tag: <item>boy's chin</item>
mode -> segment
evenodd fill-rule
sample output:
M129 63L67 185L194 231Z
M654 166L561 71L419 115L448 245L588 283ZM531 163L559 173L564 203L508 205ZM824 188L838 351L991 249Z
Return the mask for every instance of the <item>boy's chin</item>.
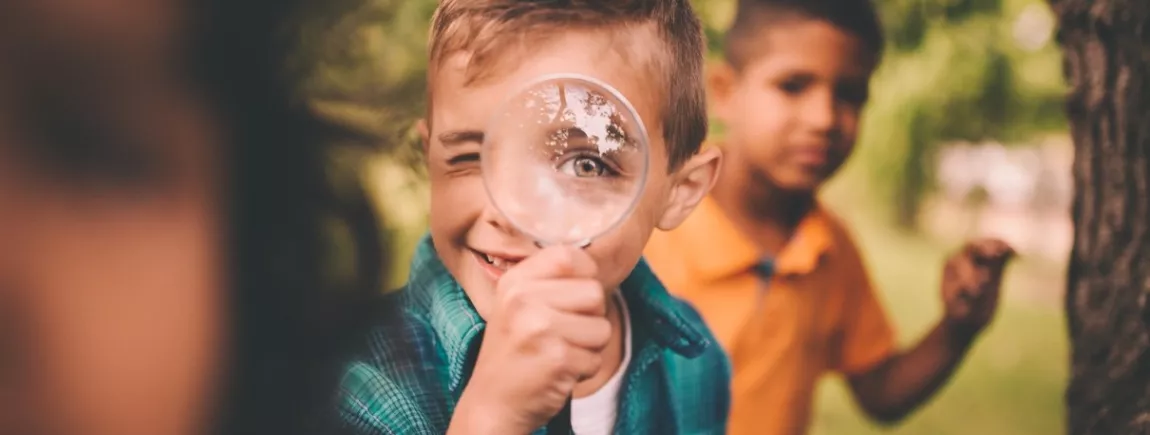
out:
M781 190L795 194L814 194L826 181L826 177L812 176L806 176L802 177L793 177L777 183Z
M476 267L464 267L456 277L457 282L479 313L481 317L486 318L486 309L490 301L494 300L496 291L497 279L487 276L484 271Z
M834 174L834 170L829 167L817 166L819 167L797 167L787 171L776 178L777 186L786 191L797 193L809 192L814 193Z
M469 265L465 270L463 275L459 281L460 286L466 290L485 291L493 289L498 281L498 277L492 276L486 271L474 265Z

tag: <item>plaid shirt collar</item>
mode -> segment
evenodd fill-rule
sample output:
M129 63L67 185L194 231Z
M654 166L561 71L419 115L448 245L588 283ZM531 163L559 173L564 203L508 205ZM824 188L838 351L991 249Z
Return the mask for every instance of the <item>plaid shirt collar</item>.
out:
M405 292L410 301L407 307L428 320L447 358L450 388L454 392L459 392L469 374L469 363L477 349L485 324L463 290L440 260L429 235L423 238L417 248L411 264L408 286ZM635 326L644 326L653 341L659 345L687 358L699 356L711 343L706 334L698 328L699 323L690 321L690 317L664 288L644 260L640 259L633 271L620 286Z

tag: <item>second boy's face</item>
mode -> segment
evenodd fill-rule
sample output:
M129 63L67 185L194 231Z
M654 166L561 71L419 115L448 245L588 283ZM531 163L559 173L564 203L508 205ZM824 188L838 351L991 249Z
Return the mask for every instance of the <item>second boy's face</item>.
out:
M526 83L541 75L563 73L583 74L611 84L630 101L646 125L650 139L651 164L644 193L634 211L623 223L607 234L596 239L586 250L599 265L599 279L608 289L617 286L633 269L652 230L676 218L676 201L671 194L676 185L676 175L668 175L666 145L663 139L657 92L650 84L649 73L640 53L657 53L659 41L637 29L631 32L567 32L535 51L510 53L508 58L523 59L493 75L473 83L466 83L467 53L449 56L433 77L432 110L425 142L431 188L430 228L435 247L440 258L466 291L480 314L486 316L497 281L505 270L539 250L532 239L516 230L489 201L478 161L485 125L491 118L492 108Z
M851 151L856 139L861 109L867 98L868 84L873 62L858 39L823 21L798 20L762 31L760 51L738 72L727 70L716 79L714 93L715 113L728 128L725 152L731 162L744 162L779 188L788 191L813 191L839 168Z

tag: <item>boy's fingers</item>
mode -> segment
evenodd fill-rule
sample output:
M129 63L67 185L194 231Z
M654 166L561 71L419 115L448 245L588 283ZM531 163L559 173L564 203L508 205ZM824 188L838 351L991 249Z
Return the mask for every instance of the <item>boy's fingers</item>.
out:
M603 361L602 357L599 352L576 347L567 347L561 354L557 356L564 367L575 375L577 380L581 381L593 377L599 370Z
M605 317L580 315L570 313L556 312L554 320L556 331L565 341L572 345L580 348L597 352L602 351L609 343L612 332L611 324Z
M967 308L974 303L978 296L977 291L964 288L960 288L958 293L956 295L955 302L963 304L959 306L962 308Z
M509 269L499 280L496 291L504 291L517 287L523 282L542 279L569 278L588 278L596 276L598 272L597 266L592 258L581 249L567 246L553 246L542 250L522 261Z
M998 244L995 249L995 253L997 258L1006 259L1013 257L1016 253L1013 247L1008 244L1004 241L998 240Z
M968 244L968 251L981 263L985 263L990 264L1003 262L1015 254L1012 247L1004 241L999 239L981 239Z
M609 296L600 283L591 279L554 279L534 282L532 291L539 292L538 297L545 301L551 308L563 312L594 316L605 316L607 311L607 301Z
M980 292L979 279L979 271L975 266L971 258L967 256L959 256L952 262L954 282L952 283L957 292L954 297L964 301L971 301L978 297Z
M569 246L553 246L544 249L529 257L508 271L507 274L514 274L518 278L573 278L592 277L597 274L597 267L591 256L581 249Z
M948 311L955 317L960 318L967 316L971 309L972 303L964 294L960 293L959 297L953 302L951 307Z
M969 286L969 284L976 282L977 270L971 258L966 256L960 256L953 261L954 275L958 283L962 284L964 286Z

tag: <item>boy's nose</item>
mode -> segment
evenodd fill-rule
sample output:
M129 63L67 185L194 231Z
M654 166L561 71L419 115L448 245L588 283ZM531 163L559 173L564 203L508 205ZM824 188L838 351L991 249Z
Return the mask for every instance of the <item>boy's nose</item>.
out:
M811 93L804 103L801 114L803 123L807 128L819 132L826 132L831 130L835 127L836 121L836 102L833 93L828 91L816 91Z
M509 236L516 237L522 237L522 233L512 224L506 218L497 208L489 203L484 209L480 217L481 221L488 225Z

